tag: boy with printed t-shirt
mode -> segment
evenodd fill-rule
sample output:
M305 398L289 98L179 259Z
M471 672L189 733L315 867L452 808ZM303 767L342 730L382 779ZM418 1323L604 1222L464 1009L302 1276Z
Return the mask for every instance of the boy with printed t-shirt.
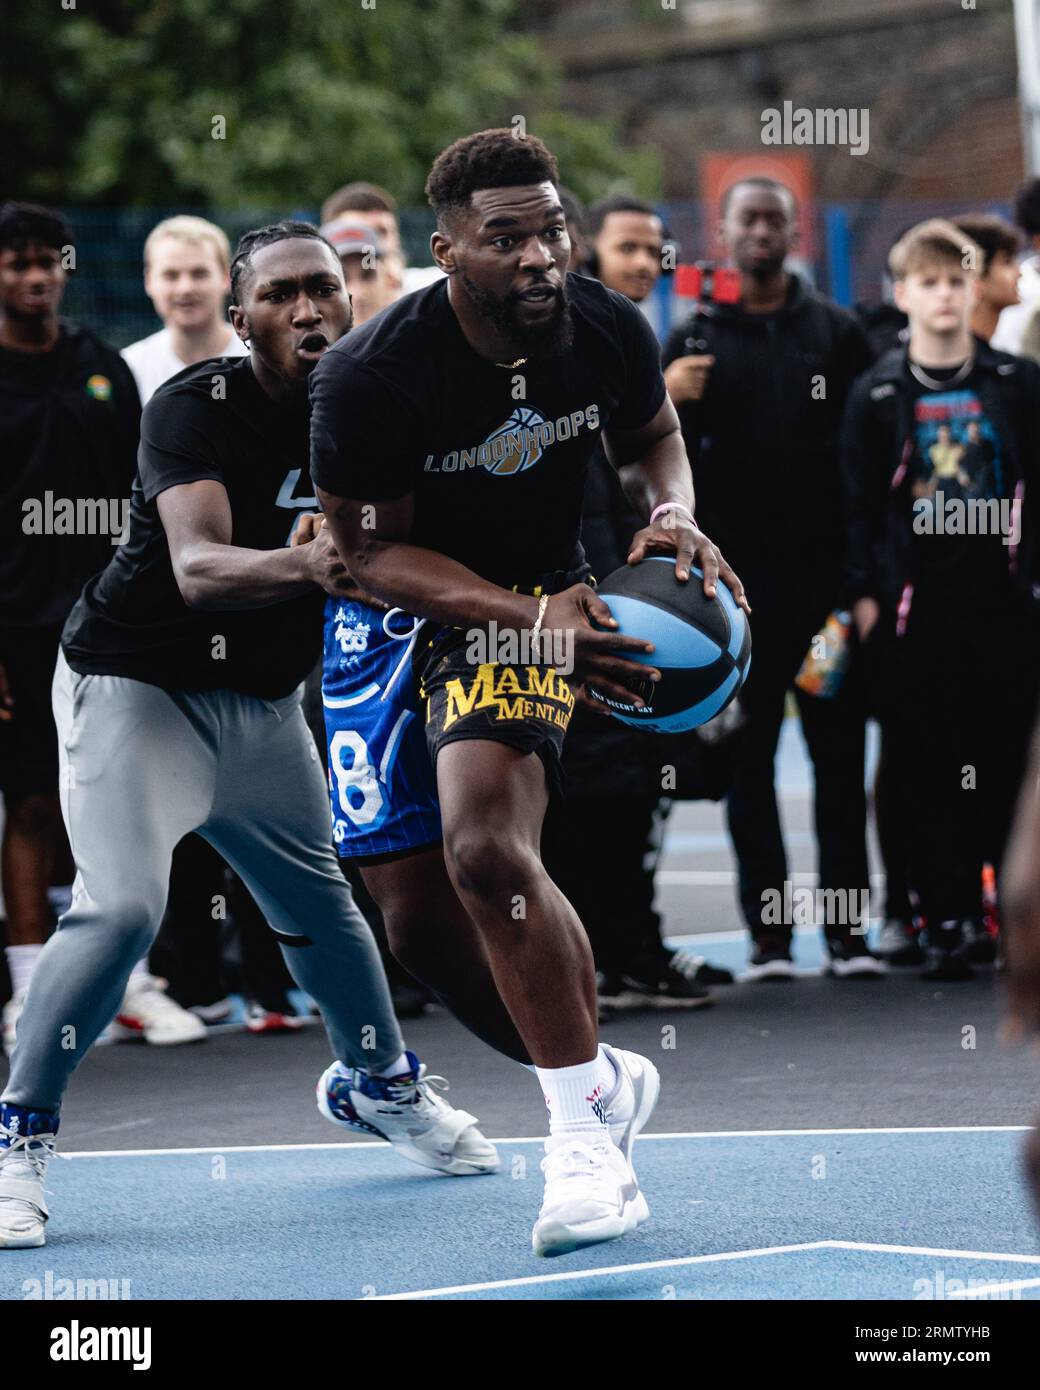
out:
M994 350L970 333L982 252L958 228L937 218L911 229L889 254L896 302L910 317L909 343L888 353L858 380L848 402L843 431L850 597L885 738L906 787L909 875L927 922L925 979L951 980L969 977L982 930L980 881L983 862L1001 865L1036 705L1038 676L1036 554L1031 512L1040 443L1040 372L1034 364Z

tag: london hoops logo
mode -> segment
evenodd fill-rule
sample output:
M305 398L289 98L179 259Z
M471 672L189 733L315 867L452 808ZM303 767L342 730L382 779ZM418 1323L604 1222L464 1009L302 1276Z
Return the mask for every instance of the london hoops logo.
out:
M551 421L535 408L525 406L517 407L503 424L493 431L484 442L473 448L453 450L439 457L434 454L427 455L423 471L430 473L461 473L478 467L496 476L511 476L524 472L539 462L548 448L555 443L563 443L575 437L581 429L598 430L600 422L599 407L595 402Z

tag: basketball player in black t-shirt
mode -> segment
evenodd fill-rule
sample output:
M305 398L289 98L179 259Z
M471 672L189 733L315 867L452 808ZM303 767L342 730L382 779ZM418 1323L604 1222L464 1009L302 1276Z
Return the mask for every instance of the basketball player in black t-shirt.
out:
M679 582L700 565L709 596L721 576L743 601L741 583L693 521L693 489L677 419L664 389L656 341L637 307L599 284L567 273L569 248L554 158L539 140L493 129L456 142L436 160L426 188L439 225L430 246L446 279L393 305L326 353L312 380L312 476L341 555L356 580L379 599L431 621L418 646L448 873L480 936L492 976L543 1085L550 1112L545 1201L533 1235L536 1253L554 1254L626 1233L649 1214L631 1168L631 1142L651 1113L660 1083L648 1060L598 1044L594 969L587 939L573 910L546 874L539 855L540 830L574 699L569 682L543 661L497 655L491 625L521 642L554 632L574 660L570 678L626 701L654 669L625 659L625 652L651 652L650 643L618 634L608 608L588 585L578 538L586 463L600 437L647 525L632 541L632 562L654 549L676 553ZM610 872L609 864L589 864L589 872Z
M0 1249L43 1245L47 1211L42 1182L58 1128L61 1097L76 1065L115 1013L132 966L151 945L163 914L174 846L196 830L236 869L272 924L296 981L320 1005L336 1059L319 1082L319 1107L332 1121L389 1139L411 1161L456 1175L494 1171L498 1157L467 1113L449 1107L429 1088L415 1054L404 1051L375 943L332 856L325 777L300 707L302 681L318 660L325 593L355 594L328 536L291 548L287 542L298 511L314 504L307 475L307 378L322 355L350 327L350 307L336 253L308 224L283 223L246 235L233 264L231 316L250 356L201 362L163 385L145 408L127 539L104 572L90 581L64 628L53 692L61 762L62 807L78 871L71 906L42 952L18 1027L11 1072L0 1106Z

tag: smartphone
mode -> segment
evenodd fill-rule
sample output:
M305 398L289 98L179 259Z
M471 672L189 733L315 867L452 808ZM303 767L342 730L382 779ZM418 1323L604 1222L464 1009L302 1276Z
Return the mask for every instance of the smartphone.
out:
M674 281L674 292L679 297L726 304L740 303L741 293L740 272L735 267L717 266L712 262L700 261L693 264L680 264L676 266Z

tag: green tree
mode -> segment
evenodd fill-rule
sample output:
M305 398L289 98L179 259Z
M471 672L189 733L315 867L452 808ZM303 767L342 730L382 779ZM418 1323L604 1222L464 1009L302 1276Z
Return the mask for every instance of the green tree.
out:
M34 0L7 15L1 65L5 98L1 129L9 195L73 204L161 206L315 206L338 183L364 177L387 185L404 202L421 202L424 177L436 152L459 135L524 116L529 132L544 135L560 158L562 177L579 193L592 197L623 180L648 195L658 188L658 163L653 151L626 150L613 123L571 117L559 108L559 73L537 39L521 31L519 0L138 0Z

